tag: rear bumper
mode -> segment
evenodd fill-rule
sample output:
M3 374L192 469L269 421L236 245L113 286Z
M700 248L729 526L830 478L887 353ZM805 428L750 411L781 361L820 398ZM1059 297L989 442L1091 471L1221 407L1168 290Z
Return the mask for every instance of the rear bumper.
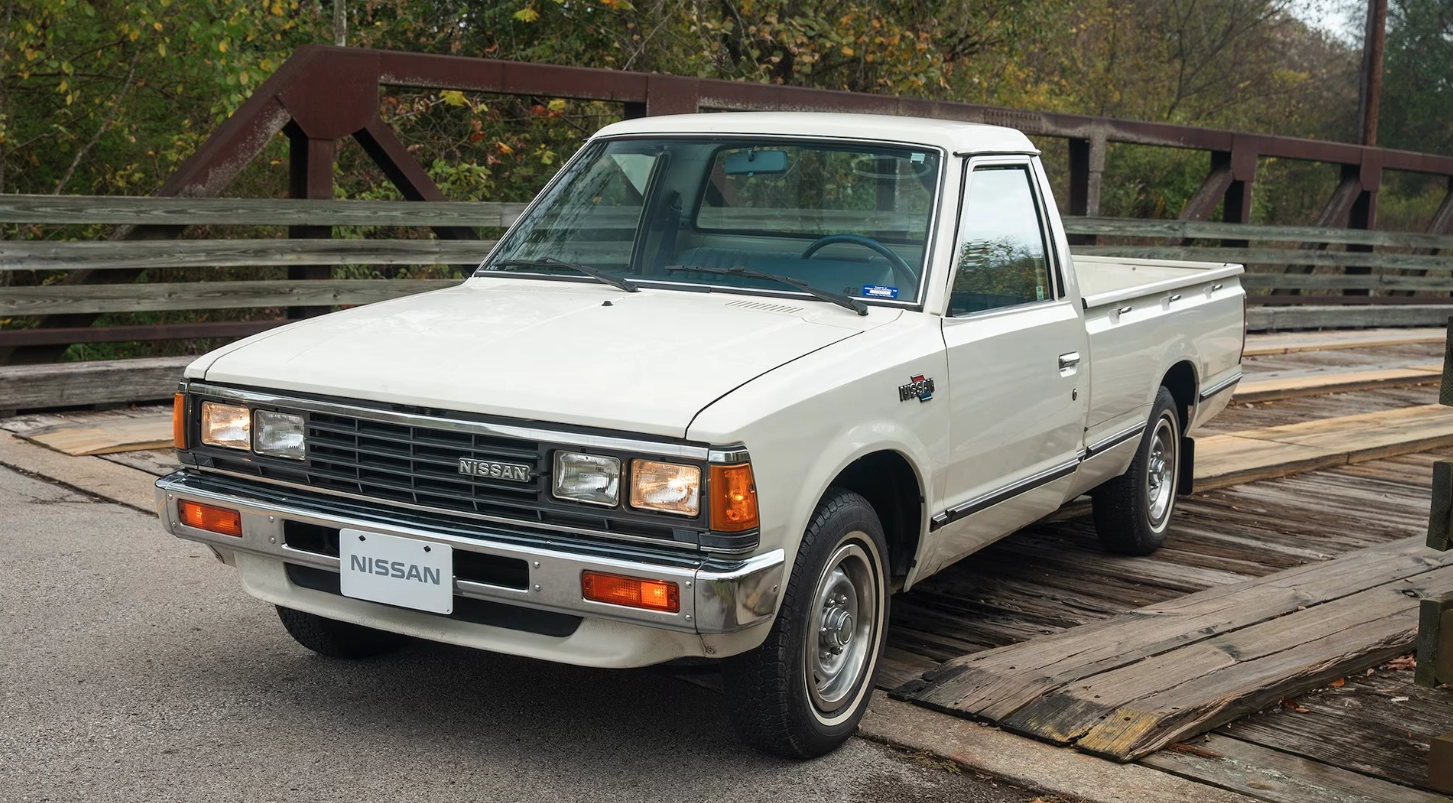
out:
M693 551L663 552L595 545L566 544L559 538L534 538L488 526L448 527L427 519L412 520L406 515L377 515L356 505L186 469L157 481L156 506L165 529L175 536L211 546L242 571L248 592L274 603L374 627L483 648L591 665L641 665L702 652L700 635L735 633L771 620L782 586L784 552L777 550L745 560L712 558ZM618 655L610 660L519 647L517 639L563 639L518 631L492 633L503 629L349 598L296 584L286 565L337 574L340 565L336 555L289 545L290 523L333 529L350 528L448 544L458 552L520 561L528 574L506 585L454 578L456 597L581 617L581 631L600 630L603 624L632 625L637 637L648 640L651 633L680 635L666 653L638 644L648 655ZM586 569L676 582L681 590L680 612L672 613L637 609L586 600L581 596L581 573ZM182 525L176 508L180 500L193 500L240 511L243 535L234 537ZM626 635L616 626L613 639Z

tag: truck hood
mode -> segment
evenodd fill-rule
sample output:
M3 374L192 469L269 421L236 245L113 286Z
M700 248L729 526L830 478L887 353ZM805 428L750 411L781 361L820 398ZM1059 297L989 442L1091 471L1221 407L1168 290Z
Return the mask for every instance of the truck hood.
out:
M720 397L758 376L806 354L895 319L900 311L877 306L867 317L815 300L753 298L735 294L646 289L629 294L607 286L563 281L477 278L457 287L352 309L272 330L207 355L188 369L188 376L212 382L683 438L695 414Z

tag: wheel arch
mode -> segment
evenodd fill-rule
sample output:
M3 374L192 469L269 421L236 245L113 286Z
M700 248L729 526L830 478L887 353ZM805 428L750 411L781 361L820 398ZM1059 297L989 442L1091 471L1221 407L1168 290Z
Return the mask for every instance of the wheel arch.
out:
M1190 360L1182 360L1172 365L1163 375L1160 384L1169 390L1176 402L1182 433L1188 429L1198 398L1199 381L1195 367Z
M882 523L889 553L887 557L890 580L900 584L909 574L916 562L923 532L926 494L923 479L907 456L892 449L881 449L860 456L844 467L833 477L828 486L846 489L862 495L874 509Z

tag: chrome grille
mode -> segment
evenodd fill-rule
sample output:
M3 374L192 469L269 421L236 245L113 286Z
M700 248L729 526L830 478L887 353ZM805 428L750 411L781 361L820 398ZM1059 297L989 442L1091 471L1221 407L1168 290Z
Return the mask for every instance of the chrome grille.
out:
M534 441L510 439L483 434L395 424L354 417L313 412L307 417L307 485L368 497L404 502L437 509L534 518L542 485L540 444ZM528 484L462 475L457 471L460 457L529 465L533 476Z

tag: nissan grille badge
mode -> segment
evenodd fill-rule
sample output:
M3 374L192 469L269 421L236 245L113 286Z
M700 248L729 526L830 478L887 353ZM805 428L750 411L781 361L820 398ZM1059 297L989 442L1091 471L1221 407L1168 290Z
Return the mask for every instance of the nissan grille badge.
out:
M493 479L517 482L529 482L531 478L532 467L524 464L508 463L470 458L460 458L458 462L458 474L488 479Z

